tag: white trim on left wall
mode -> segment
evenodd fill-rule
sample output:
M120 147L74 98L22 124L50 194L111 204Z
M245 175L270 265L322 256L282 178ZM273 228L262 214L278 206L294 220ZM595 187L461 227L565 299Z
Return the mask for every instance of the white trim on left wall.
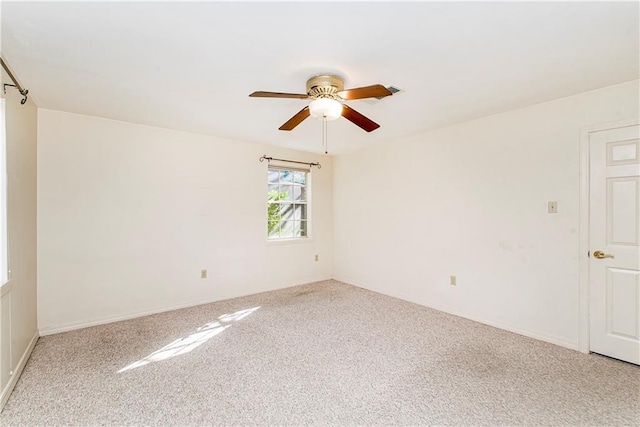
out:
M39 335L37 331L36 331L15 369L11 378L5 387L0 395L0 412L2 411L10 396L28 361L37 342Z

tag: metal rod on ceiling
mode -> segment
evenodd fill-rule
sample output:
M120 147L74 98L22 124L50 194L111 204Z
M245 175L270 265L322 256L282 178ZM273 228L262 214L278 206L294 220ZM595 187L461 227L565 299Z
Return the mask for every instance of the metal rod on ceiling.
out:
M23 106L27 100L27 95L29 91L21 86L21 85L10 70L8 66L2 57L0 57L0 63L12 81L13 81L14 85L8 84L3 84L3 91L6 86L10 86L15 87L24 98L20 102Z
M262 163L265 159L269 162L273 161L272 160L284 162L291 163L307 165L311 167L315 166L319 169L321 169L321 167L320 163L309 162L305 162L293 160L281 159L270 157L264 155L258 160Z

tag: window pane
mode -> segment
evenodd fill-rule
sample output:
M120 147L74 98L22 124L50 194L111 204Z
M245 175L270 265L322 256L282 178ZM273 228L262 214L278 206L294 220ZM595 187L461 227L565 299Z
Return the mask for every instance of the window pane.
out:
M280 221L281 217L280 212L281 204L269 203L267 208L268 212L268 221L276 221L274 222Z
M302 186L296 186L294 187L293 196L293 200L298 201L306 201L307 197L306 191L306 187Z
M290 204L286 203L288 204L281 204L280 206L279 215L281 216L280 220L286 220L293 219L294 211L294 204Z
M294 210L294 219L297 220L306 220L307 218L307 206L302 204L296 204Z
M307 235L307 222L305 221L295 221L294 224L294 231L295 237L306 237Z
M281 173L280 177L280 182L283 183L293 183L293 179L294 173L293 171L288 171L284 170L279 172Z
M279 237L280 223L277 221L268 221L268 234L269 238L275 238Z
M294 183L299 184L305 184L306 182L306 173L304 172L294 172Z
M291 185L283 185L281 184L279 188L280 194L280 198L279 200L289 201L294 200L294 187Z
M269 184L268 187L268 200L270 201L274 201L278 200L278 195L279 193L278 188L279 188L277 184Z
M283 238L290 238L294 237L294 225L293 221L283 221L281 224L280 237Z
M268 170L268 183L278 183L279 175L279 171L277 170L270 170L272 169Z

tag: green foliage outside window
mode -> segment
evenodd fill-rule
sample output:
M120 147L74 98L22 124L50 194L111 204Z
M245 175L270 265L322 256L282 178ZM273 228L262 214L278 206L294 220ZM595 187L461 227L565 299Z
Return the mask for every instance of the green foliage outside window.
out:
M269 235L278 227L282 218L281 209L281 205L276 203L270 203L268 206L268 231ZM275 190L268 191L268 200L271 202L275 202L284 200L288 200L289 196L287 192L279 192Z

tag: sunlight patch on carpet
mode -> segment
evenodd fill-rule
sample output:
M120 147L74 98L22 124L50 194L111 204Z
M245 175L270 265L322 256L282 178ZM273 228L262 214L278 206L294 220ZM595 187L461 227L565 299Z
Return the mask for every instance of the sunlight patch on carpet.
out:
M200 346L229 327L230 327L232 322L242 320L260 308L260 306L242 310L233 313L225 314L219 317L216 321L210 322L200 327L193 333L178 339L145 357L119 370L118 373L122 373L137 368L144 366L152 362L157 362L178 356L189 352Z

